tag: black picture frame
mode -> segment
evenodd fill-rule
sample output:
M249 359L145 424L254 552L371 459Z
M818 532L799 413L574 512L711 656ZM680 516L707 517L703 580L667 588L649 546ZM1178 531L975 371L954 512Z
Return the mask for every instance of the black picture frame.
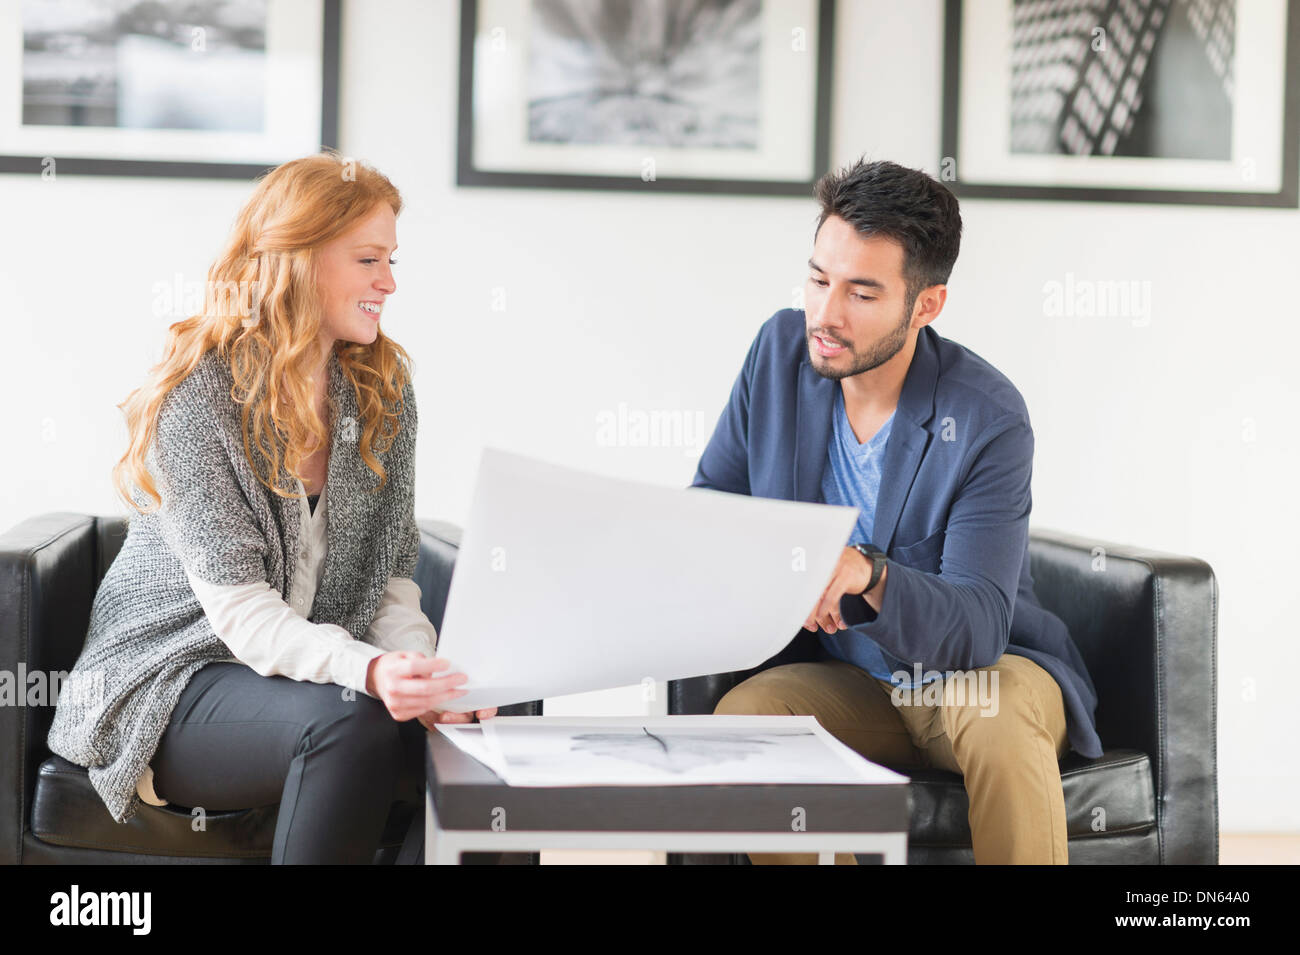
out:
M147 159L116 159L56 155L58 174L223 179L253 179L274 168L275 164L227 162L174 161ZM341 29L341 0L320 0L322 12L321 112L320 147L337 148L338 139L339 72ZM28 155L0 155L0 173L41 174L44 156ZM283 162L297 157L285 156Z
M946 0L944 50L942 162L951 162L956 176L946 183L958 197L1005 199L1051 200L1237 206L1267 208L1295 208L1300 201L1300 0L1286 0L1287 20L1282 126L1281 184L1277 191L1225 191L1097 186L1018 184L963 181L959 142L962 117L960 113L963 0Z
M831 91L833 75L834 0L816 0L818 21L814 137L812 148L812 174L806 179L795 180L692 178L660 178L646 182L637 177L531 171L504 172L476 168L473 154L474 132L474 45L478 24L478 0L461 0L460 21L456 182L458 186L680 193L783 196L810 196L817 181L829 168L830 143Z

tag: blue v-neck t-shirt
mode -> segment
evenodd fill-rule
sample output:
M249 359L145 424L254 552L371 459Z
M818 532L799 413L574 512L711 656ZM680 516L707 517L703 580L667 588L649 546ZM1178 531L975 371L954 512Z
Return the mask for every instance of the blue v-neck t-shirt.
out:
M884 456L894 418L894 413L867 442L859 442L848 419L841 388L836 388L832 432L822 478L821 489L824 503L858 507L859 517L849 544L871 544L877 500L882 475ZM901 671L910 675L897 685L910 686L912 667L888 654L870 637L850 629L831 634L820 633L821 641L829 655L864 669L877 678L892 682L894 673Z

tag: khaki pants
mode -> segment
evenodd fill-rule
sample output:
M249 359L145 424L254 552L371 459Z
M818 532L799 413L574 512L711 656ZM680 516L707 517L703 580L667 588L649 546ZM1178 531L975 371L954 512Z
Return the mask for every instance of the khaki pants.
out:
M969 799L969 822L975 859L978 864L1067 864L1068 858L1065 808L1058 760L1069 749L1061 691L1052 676L1027 657L1005 654L994 665L943 679L941 687L909 700L900 689L851 664L836 660L791 664L770 668L737 685L718 702L715 714L812 715L829 732L867 759L905 772L907 767L937 767L963 775ZM817 854L763 854L750 854L753 864L814 864ZM836 853L836 864L856 864L853 853Z

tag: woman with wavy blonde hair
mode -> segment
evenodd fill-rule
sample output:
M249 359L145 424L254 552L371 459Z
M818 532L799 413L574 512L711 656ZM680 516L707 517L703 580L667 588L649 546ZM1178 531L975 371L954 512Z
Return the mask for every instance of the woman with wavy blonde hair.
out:
M465 692L434 656L436 633L422 610L414 573L419 541L413 506L417 415L408 354L379 329L386 301L396 290L392 269L401 196L382 173L330 151L284 163L261 178L208 277L204 312L171 325L163 358L124 403L129 447L113 471L115 487L132 508L126 540L96 593L87 640L67 685L94 684L95 693L61 693L48 739L52 751L84 767L112 818L123 824L146 803L219 810L279 804L272 862L372 862L394 798L419 799L424 726L474 718L441 709Z

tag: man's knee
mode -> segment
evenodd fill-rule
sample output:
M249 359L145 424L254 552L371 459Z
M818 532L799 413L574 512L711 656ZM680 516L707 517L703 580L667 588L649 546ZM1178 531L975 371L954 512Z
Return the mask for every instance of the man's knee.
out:
M809 664L789 664L765 670L739 683L720 699L713 712L718 715L805 715L810 713L804 698L803 685L814 675L808 670Z
M747 686L748 680L734 687L718 701L713 712L717 715L763 715L786 714L790 711L782 705L781 701L764 688Z
M1049 706L1061 707L1059 690L1055 691L1056 700L1044 691L1043 681L1031 669L1017 666L991 667L968 671L945 680L943 695L942 718L946 732L955 747L981 742L994 746L1006 746L1050 732L1053 721ZM1054 680L1048 690L1056 689Z

